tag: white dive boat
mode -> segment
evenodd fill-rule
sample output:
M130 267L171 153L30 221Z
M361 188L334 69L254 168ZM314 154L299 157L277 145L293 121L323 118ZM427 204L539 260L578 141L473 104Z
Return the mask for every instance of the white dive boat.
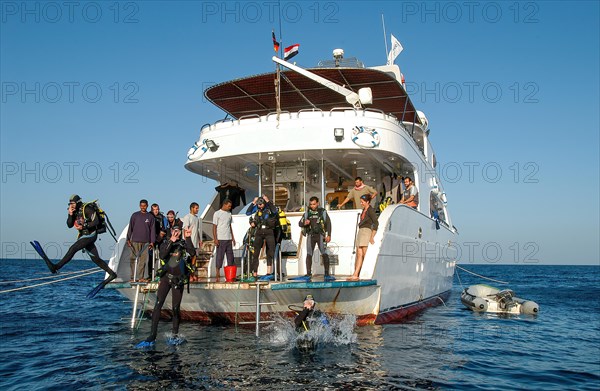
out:
M212 215L220 207L218 194L202 213L206 258L181 305L182 319L209 322L253 321L257 315L256 300L260 297L261 318L267 318L270 313L292 314L287 305L301 302L307 294L313 294L323 313L356 315L359 324L379 324L393 322L426 307L443 303L451 290L457 250L453 245L458 233L451 221L443 188L435 169L436 157L429 140L428 122L424 114L415 109L403 86L401 72L397 65L366 67L357 59L343 59L343 50L336 49L333 60L320 62L316 68L304 69L273 56L278 71L237 79L212 86L205 91L206 98L227 113L227 118L202 127L199 138L189 152L185 169L221 183L234 181L245 190L249 201L258 194L267 194L287 215L292 227L291 240L284 240L280 249L280 268L287 277L258 285L241 281L233 283L216 281L214 260L209 246L212 235ZM388 206L380 213L375 243L369 246L358 281L345 281L354 272L356 224L360 209L337 209L357 175L381 193L373 207L388 197L397 202L401 176L410 176L418 188L420 201L417 209L396 203ZM328 246L332 272L338 280L325 282L318 254L314 255L313 278L310 282L291 281L285 278L305 275L305 246L298 224L310 196L318 196L332 221L332 239ZM141 287L129 283L129 255L124 230L109 264L121 278L109 285L136 302L140 292L149 299L145 308L151 311L154 301L153 283ZM242 243L249 224L244 205L233 210L233 229L237 242L235 250L238 273L247 266ZM266 261L261 256L259 274L266 274ZM170 310L168 298L164 310L166 316Z
M464 289L461 295L461 302L468 308L476 312L504 313L505 314L524 314L537 315L539 311L539 307L537 303L516 297L514 292L508 289L503 290L484 284L477 284Z

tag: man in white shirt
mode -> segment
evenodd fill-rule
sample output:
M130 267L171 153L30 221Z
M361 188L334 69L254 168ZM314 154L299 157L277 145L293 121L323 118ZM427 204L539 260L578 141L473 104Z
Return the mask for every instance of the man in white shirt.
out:
M222 268L225 255L227 255L227 265L230 266L234 265L234 260L233 247L235 244L235 240L232 228L232 217L231 213L232 205L232 201L228 199L225 199L220 210L216 211L213 216L213 233L214 243L217 249L216 256L216 280L219 281L220 275L220 269Z
M201 223L198 217L199 205L195 202L190 203L190 213L183 217L182 221L184 229L189 228L191 229L191 239L195 249L196 249L196 255L197 255L202 243L202 239L201 234L202 230L201 227Z

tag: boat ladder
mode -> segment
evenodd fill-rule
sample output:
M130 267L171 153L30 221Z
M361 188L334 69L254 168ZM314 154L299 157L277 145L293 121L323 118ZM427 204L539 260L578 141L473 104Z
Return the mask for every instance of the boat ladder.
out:
M149 293L157 291L158 287L158 283L155 282L151 283L132 283L135 287L136 291L133 303L133 307L130 328L134 330L136 321L142 318L143 314L142 312L147 302ZM141 302L143 304L138 311L138 306ZM140 293L144 296L140 299Z
M269 285L269 281L256 281L248 284L251 286L255 285L256 289L256 303L244 302L240 303L240 306L255 306L256 310L256 316L254 321L239 321L238 324L255 324L255 332L256 338L260 336L260 324L273 323L273 320L260 320L261 310L262 305L274 305L278 303L274 302L260 302L260 294L261 286Z

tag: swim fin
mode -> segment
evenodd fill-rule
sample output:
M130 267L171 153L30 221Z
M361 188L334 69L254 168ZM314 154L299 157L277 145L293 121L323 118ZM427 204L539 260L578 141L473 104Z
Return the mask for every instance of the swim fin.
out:
M312 276L310 275L306 275L304 276L300 276L288 278L288 280L294 281L305 282L310 282Z
M144 340L135 345L136 350L137 349L143 349L152 347L155 345L155 341L148 341Z
M330 275L325 275L324 277L324 281L327 282L332 282L336 280L336 278L334 276Z
M86 298L90 299L95 297L101 289L103 289L108 283L116 278L116 274L110 276L99 284L86 295Z
M258 278L258 281L269 281L274 280L274 274L268 274L263 276L262 276Z
M45 261L46 265L52 274L56 274L57 272L56 266L51 262L45 253L42 247L38 241L35 240L29 243L32 245L32 246L44 261Z
M86 295L86 298L90 299L96 296L99 291L105 287L104 281L99 284Z
M177 346L182 344L186 342L186 339L177 335L174 335L167 338L167 344L173 346Z

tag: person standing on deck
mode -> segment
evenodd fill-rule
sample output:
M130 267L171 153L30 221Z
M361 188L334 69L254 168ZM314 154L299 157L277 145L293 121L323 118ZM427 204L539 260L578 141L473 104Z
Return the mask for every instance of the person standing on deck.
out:
M258 278L259 257L264 243L266 243L267 267L267 275L272 274L272 269L275 246L275 239L274 230L276 226L278 217L276 207L271 203L265 194L261 197L256 197L246 211L246 215L250 216L250 225L256 228L254 243L254 253L251 261L250 268L254 278Z
M234 261L233 246L235 246L235 240L232 228L232 217L231 213L232 205L232 201L228 199L225 199L220 210L216 211L213 216L213 233L214 243L217 248L215 263L216 263L216 280L219 281L220 275L220 269L222 268L225 255L227 255L227 266L234 266Z
M351 189L346 198L338 207L341 210L346 203L353 199L355 209L360 209L360 200L362 195L369 195L371 200L375 199L377 192L375 189L367 185L365 185L361 177L355 177L355 188Z
M360 274L364 258L366 254L369 243L374 245L374 237L378 228L378 218L376 213L370 204L370 196L365 194L360 197L360 202L363 209L360 218L358 227L359 229L357 239L355 270L352 276L348 280L354 281L359 279Z
M199 252L202 244L202 236L201 238L202 231L201 222L198 217L199 207L198 203L192 202L190 205L190 213L183 217L182 221L184 229L189 228L191 229L191 240L194 246L196 252L192 255L196 256Z
M168 220L160 210L160 206L156 203L151 204L151 212L155 220L155 230L156 236L154 246L151 253L152 255L152 260L149 264L148 271L148 275L152 277L153 270L159 259L159 247L166 234L166 229L168 224Z
M306 237L306 277L312 277L312 261L315 245L317 245L323 260L324 272L324 277L325 281L332 281L336 279L330 274L329 256L326 254L325 243L329 243L331 239L331 220L324 208L319 207L319 200L315 195L309 199L309 207L299 222L299 226L303 228L303 233Z
M176 225L177 225L181 227L183 226L181 219L177 218L176 215L175 211L171 210L170 209L167 213L167 221L166 232L165 237L170 237L171 235L170 230Z
M146 245L152 250L156 238L155 225L155 220L152 214L147 212L148 200L142 199L139 204L140 211L133 213L130 219L127 235L127 245L131 248L130 263L130 268L131 272L130 279L132 282L135 278L140 281L146 281L145 274L148 257L148 252L144 249ZM138 258L137 269L135 264L137 255Z

